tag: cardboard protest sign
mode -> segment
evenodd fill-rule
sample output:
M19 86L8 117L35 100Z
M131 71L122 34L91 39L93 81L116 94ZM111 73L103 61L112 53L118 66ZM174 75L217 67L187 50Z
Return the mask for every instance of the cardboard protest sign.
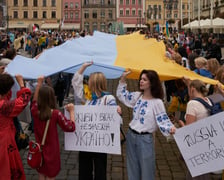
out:
M177 129L177 130L174 136L176 142L186 163L189 170L192 176L193 177L207 173L212 172L219 170L224 169L224 139L223 141L224 133L224 112L222 112L206 118L181 128Z
M65 150L83 151L92 152L98 152L116 154L121 154L120 139L120 126L121 118L117 111L117 106L91 106L76 105L75 108L75 122L76 128L75 132L69 133L65 133Z

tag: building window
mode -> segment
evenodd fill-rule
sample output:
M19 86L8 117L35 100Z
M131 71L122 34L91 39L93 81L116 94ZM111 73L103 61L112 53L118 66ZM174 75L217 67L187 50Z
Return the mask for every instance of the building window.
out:
M23 0L23 5L24 7L28 6L28 0Z
M92 18L95 18L96 20L97 16L97 11L93 11L92 16Z
M84 24L84 30L85 28L88 32L89 30L89 24L90 23L86 22Z
M93 22L92 27L93 31L97 30L97 22Z
M51 17L54 18L56 18L56 11L52 11L51 13Z
M68 2L65 2L65 4L64 8L68 8Z
M79 3L76 2L75 4L75 8L78 8L79 7Z
M123 16L123 10L120 10L120 16Z
M70 3L70 8L71 8L75 7L73 6L73 2Z
M38 14L37 11L33 11L33 18L38 18Z
M56 7L56 0L51 0L51 3L52 7Z
M14 0L14 6L18 6L18 0Z
M126 5L129 5L129 0L126 0Z
M126 16L129 16L130 15L129 10L126 10Z
M65 12L65 19L68 19L68 12Z
M28 11L24 11L23 14L23 18L27 19L28 17Z
M142 13L141 15L141 10L138 10L138 16L141 17Z
M75 19L79 19L79 13L77 12L75 12Z
M178 9L178 5L176 4L174 4L174 9Z
M135 5L136 1L135 3L135 0L132 0L132 5Z
M70 19L73 19L73 12L70 12Z
M84 0L84 5L88 5L89 4L89 0Z
M111 3L111 2L112 1L108 0L108 5L112 4Z
M104 18L105 16L105 10L101 10L101 18Z
M101 5L104 5L105 4L105 0L101 0Z
M135 14L135 10L132 10L132 16L135 16L136 12Z
M113 18L113 14L112 10L109 10L108 15L108 16L111 20Z
M123 5L123 0L120 0L120 5Z
M47 18L47 12L45 11L43 11L42 16L42 18Z
M174 18L178 18L178 16L175 12L174 17Z
M38 1L37 0L33 0L33 6L36 7L38 6Z
M84 16L85 20L87 18L89 18L89 12L87 11L84 12Z
M46 7L46 0L43 0L43 7Z
M13 15L14 18L18 18L18 13L19 12L15 11L14 10Z
M105 23L101 23L100 25L101 27L100 28L103 33L105 30L105 26L106 28Z
M140 0L138 0L138 4L141 5L142 3L142 1Z

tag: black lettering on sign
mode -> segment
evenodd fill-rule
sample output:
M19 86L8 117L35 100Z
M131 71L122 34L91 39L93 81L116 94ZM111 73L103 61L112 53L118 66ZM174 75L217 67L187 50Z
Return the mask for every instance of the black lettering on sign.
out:
M208 152L204 152L194 156L188 159L193 166L194 167L202 165L210 162L214 160L220 159L224 160L224 151L223 147L219 147L221 148L216 148Z
M187 144L188 147L190 147L196 144L204 141L215 136L217 136L217 131L213 126L211 123L210 126L202 127L200 129L196 129L192 134L189 134L185 136L183 141Z
M114 139L114 135L111 134L106 132L97 132L99 131L92 132L88 132L78 131L80 132L75 132L76 137L76 141L75 143L76 145L85 146L107 146L105 147L113 145Z

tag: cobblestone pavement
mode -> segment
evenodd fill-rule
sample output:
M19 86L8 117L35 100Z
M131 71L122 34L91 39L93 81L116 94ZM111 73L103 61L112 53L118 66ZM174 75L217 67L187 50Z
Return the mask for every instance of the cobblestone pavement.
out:
M184 180L185 178L186 167L184 163L180 158L180 153L174 140L168 141L165 137L164 138L158 130L155 135L156 161L156 180ZM58 128L60 144L61 154L61 170L59 174L56 178L56 180L78 180L78 152L72 151L64 151L64 133ZM122 147L122 155L108 155L107 174L108 180L127 180L126 158L126 154L125 150L126 148L125 143ZM19 151L22 159L27 180L34 180L38 179L38 175L36 171L32 169L28 166L26 161L28 149ZM123 114L123 121L124 123L123 128L126 133L128 129L128 124L131 118L132 110L120 104L122 108ZM117 86L118 80L108 80L108 90L114 95ZM131 91L137 90L137 83L133 80L128 80L128 86ZM24 129L26 133L30 134L30 140L34 139L34 134L28 131L28 124L22 123ZM65 103L69 102L73 102L72 88L71 92L68 98L65 99ZM212 175L212 180L221 180L221 175Z

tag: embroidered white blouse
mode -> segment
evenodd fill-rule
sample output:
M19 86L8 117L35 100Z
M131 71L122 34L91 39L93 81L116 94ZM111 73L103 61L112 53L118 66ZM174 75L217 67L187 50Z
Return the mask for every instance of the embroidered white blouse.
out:
M162 100L157 98L146 100L142 98L142 93L140 92L130 92L126 89L128 84L119 82L117 89L117 93L116 93L118 98L122 103L131 108L133 108L133 118L129 124L129 127L140 133L141 132L147 132L152 133L157 130L157 126L165 137L170 135L170 128L174 126L170 120L167 114Z

